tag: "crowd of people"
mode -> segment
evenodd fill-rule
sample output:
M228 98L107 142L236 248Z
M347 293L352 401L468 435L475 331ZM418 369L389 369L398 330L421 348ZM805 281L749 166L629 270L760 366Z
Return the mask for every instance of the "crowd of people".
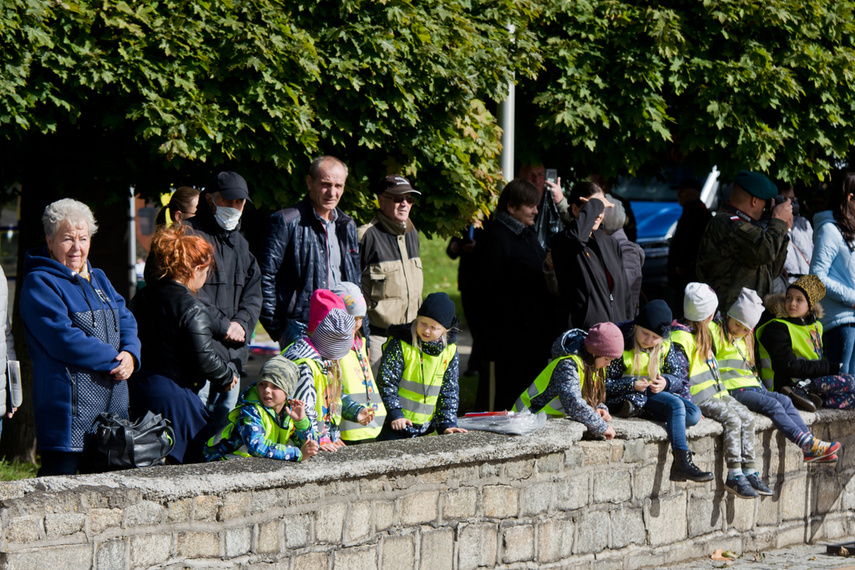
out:
M347 165L326 155L310 164L305 199L272 215L265 242L255 258L239 227L250 194L245 179L235 172L218 172L203 191L180 187L160 216L146 267L146 284L127 305L103 274L88 262L89 243L99 227L87 205L69 198L52 203L43 214L46 246L27 251L20 306L34 368L34 401L41 476L91 471L96 417L104 411L136 419L151 410L170 420L176 436L170 462L186 463L252 456L299 461L349 445L427 435L465 433L457 424L460 402L457 309L446 293L424 294L418 234L409 217L419 193L403 175L387 175L376 188L377 213L362 227L337 207L347 182ZM628 238L624 224L631 219L623 204L593 181L577 182L565 197L558 181L543 181L541 167L528 165L527 175L506 185L488 222L449 244L448 254L459 258L463 304L475 341L469 368L479 373L475 410L543 411L583 423L591 437L613 438L612 416L651 418L665 423L674 458L671 479L708 482L714 475L694 465L685 430L705 417L723 423L728 490L743 498L772 494L755 465L753 411L769 416L782 433L801 448L806 462L836 462L841 445L814 437L796 409L855 408L854 344L855 340L855 175L846 175L835 185L831 211L818 214L812 252L806 257L803 244L791 248L792 200L773 201L778 189L764 175L743 171L737 175L731 197L698 238L695 264L674 264L674 275L685 281L677 310L663 300L640 300L641 250ZM243 392L238 387L248 359L248 344L258 320L282 349ZM562 227L545 242L533 231L545 199L554 201ZM792 253L802 269L787 273L784 261ZM690 191L685 206L697 209ZM825 313L819 301L830 299Z

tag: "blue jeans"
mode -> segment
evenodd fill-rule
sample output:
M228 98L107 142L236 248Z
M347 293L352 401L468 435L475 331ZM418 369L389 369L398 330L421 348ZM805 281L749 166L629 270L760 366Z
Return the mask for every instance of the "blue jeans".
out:
M823 337L823 343L826 353L824 356L831 362L839 362L841 366L839 372L851 374L855 374L855 323L847 323L824 332Z
M783 394L762 390L743 389L730 392L731 396L750 410L761 414L770 418L777 428L791 441L796 443L800 435L805 432L809 432L809 428L805 424L789 397Z
M688 451L685 428L697 424L702 416L700 409L693 403L669 392L664 391L654 394L649 392L645 409L650 411L655 419L666 422L666 431L671 442L671 446L675 450Z

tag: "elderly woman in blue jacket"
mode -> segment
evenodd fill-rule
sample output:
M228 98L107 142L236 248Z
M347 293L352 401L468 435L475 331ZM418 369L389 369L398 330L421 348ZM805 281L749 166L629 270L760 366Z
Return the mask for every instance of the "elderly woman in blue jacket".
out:
M101 270L93 269L87 259L92 235L98 230L90 208L74 199L62 199L47 206L42 217L46 236L46 246L26 252L20 307L33 366L33 396L37 437L42 463L39 476L91 471L91 466L83 458L94 444L95 420L101 412L113 412L124 418L128 417L128 389L126 381L139 366L140 347L135 319Z

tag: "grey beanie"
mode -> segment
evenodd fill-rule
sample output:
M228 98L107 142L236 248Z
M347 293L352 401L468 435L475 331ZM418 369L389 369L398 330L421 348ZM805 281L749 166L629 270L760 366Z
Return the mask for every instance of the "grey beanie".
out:
M257 379L257 383L264 381L268 382L280 388L289 396L293 396L299 379L299 368L295 363L281 355L277 355L264 364Z
M364 317L367 311L367 307L365 299L359 287L353 283L344 281L335 285L331 290L342 299L345 305L347 312L353 317Z
M355 319L342 309L333 308L317 326L312 335L311 340L321 357L330 360L339 360L348 354L354 342Z
M715 314L716 309L718 305L718 300L716 295L712 288L707 284L696 282L691 282L686 286L683 306L685 318L690 321L701 322Z
M743 287L737 299L731 307L727 314L734 319L747 328L752 329L756 326L760 319L764 309L761 299L754 290Z

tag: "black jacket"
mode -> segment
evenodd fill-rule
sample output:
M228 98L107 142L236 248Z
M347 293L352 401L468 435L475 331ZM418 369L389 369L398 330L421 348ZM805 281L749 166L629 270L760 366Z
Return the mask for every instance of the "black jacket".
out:
M668 282L670 286L681 291L685 289L685 285L698 280L696 272L696 262L702 237L712 215L704 203L700 199L684 206L673 236L670 243L667 268L668 274Z
M197 392L203 387L206 380L210 380L214 389L219 390L230 385L236 370L217 354L211 333L209 312L204 304L192 295L188 288L166 277L146 286L131 300L131 309L138 323L138 335L142 345L141 354L144 372L160 374L170 378L179 384Z
M580 210L579 217L568 224L565 231L554 236L550 242L555 273L564 307L564 314L569 314L568 327L586 329L600 322L621 322L634 318L634 306L627 277L624 271L620 244L601 229L591 232L596 219L604 210L604 206L600 200L590 200Z
M839 374L840 364L832 363L825 359L808 359L796 355L793 351L789 330L785 324L778 322L770 322L762 330L759 340L769 353L772 368L774 372L774 389L778 391L785 386L792 385L792 378L810 379ZM787 317L782 319L799 326L807 326L813 329L816 319L810 313L805 320ZM767 311L767 321L771 319Z
M328 261L325 230L315 214L310 200L306 197L295 206L278 211L271 216L267 238L260 258L262 275L261 284L263 299L260 321L273 340L280 340L289 320L295 319L303 323L308 323L310 296L315 289L329 289L327 278ZM335 232L341 251L341 279L358 285L362 282L356 227L354 220L336 208Z

